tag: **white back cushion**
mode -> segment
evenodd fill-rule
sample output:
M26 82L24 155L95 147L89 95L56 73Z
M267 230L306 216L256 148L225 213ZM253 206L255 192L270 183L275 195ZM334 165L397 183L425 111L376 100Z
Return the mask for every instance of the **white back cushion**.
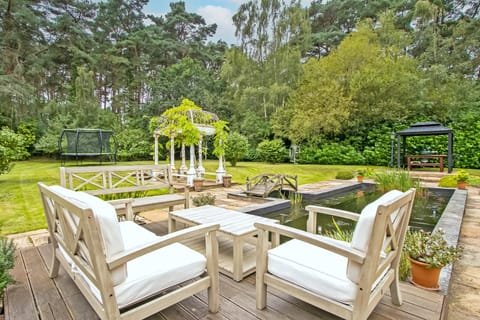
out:
M352 248L359 250L365 253L368 249L369 241L370 240L377 211L379 205L381 205L391 201L403 195L404 193L398 190L392 190L383 195L379 198L366 206L361 213L353 234L351 245ZM360 264L350 261L349 260L347 272L348 277L352 282L358 283L360 279Z
M95 219L100 231L101 243L106 258L109 258L116 254L121 252L125 249L119 224L115 210L113 206L99 198L84 192L78 192L67 189L60 186L51 186L50 189L70 201L75 202L79 202L93 210ZM127 276L127 269L125 264L111 271L113 285L117 285L125 280Z

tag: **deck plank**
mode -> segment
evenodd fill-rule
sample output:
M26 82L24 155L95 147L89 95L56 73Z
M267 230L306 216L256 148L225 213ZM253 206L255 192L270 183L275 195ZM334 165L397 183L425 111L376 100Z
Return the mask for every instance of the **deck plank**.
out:
M23 255L27 273L28 274L32 289L36 302L38 311L41 319L71 319L70 315L63 299L59 293L56 287L49 277L41 257L37 248L33 248L23 251Z
M77 320L95 320L99 318L86 299L84 299L82 294L76 285L71 279L64 269L60 268L58 276L52 280L63 298L67 308L71 314L73 319ZM53 247L49 245L47 246L43 246L37 247L42 258L46 270L48 270L47 263L50 263L53 253Z
M31 320L39 319L38 317L34 299L26 270L22 256L22 251L16 251L14 267L11 272L11 276L15 279L16 283L7 287L5 292L4 301L5 308L4 313L6 319L33 319Z
M48 276L46 264L50 262L52 251L51 245L46 245L19 252L13 274L18 283L7 288L5 319L99 319L78 289L75 284L61 267L58 277L52 280ZM260 319L270 320L283 319L310 319L337 320L337 317L289 295L269 287L267 294L267 308L260 310L256 310L255 275L250 275L241 282L237 282L224 275L220 274L220 309L218 313L214 314L209 313L207 304L208 298L205 290L170 307L148 318L150 320L177 320L184 319L189 320ZM407 319L415 320L424 319L439 320L444 297L440 294L419 289L407 283L402 283L401 288L404 300L404 304L400 307L394 306L388 294L384 297L369 318L370 320ZM167 233L167 223L152 223L145 226L150 230L160 235ZM34 311L36 307L32 293L40 307L38 311ZM38 313L40 317L34 317Z

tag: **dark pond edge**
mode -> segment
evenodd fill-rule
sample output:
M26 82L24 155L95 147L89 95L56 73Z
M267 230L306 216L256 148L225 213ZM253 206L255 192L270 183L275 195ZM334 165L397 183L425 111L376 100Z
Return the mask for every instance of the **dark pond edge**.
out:
M291 207L290 200L286 200L282 199L268 197L266 198L261 198L249 196L243 192L229 192L227 195L228 198L232 199L236 198L242 200L251 200L257 203L241 208L235 210L242 212L257 215L264 215L268 213L284 209L287 209Z

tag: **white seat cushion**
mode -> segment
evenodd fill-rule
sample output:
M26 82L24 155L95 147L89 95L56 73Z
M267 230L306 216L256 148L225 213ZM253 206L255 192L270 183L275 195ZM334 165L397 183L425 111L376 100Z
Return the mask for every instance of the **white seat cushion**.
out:
M351 303L356 295L357 285L347 278L347 258L302 241L294 239L268 251L268 271L276 276L305 288L319 295L338 301L345 303ZM348 243L341 241L337 241L343 243L346 247L350 247Z
M365 253L367 252L370 238L373 231L373 227L378 207L404 195L403 191L393 190L386 193L376 200L367 205L362 211L361 213L353 234L351 243L351 247ZM350 261L347 268L347 275L350 280L356 283L360 282L360 276L361 266L357 263Z
M176 243L155 251L133 260L127 263L128 273L127 279L122 283L114 287L118 305L122 308L157 294L163 290L175 285L194 278L200 275L205 271L206 265L206 258L201 254L181 244Z

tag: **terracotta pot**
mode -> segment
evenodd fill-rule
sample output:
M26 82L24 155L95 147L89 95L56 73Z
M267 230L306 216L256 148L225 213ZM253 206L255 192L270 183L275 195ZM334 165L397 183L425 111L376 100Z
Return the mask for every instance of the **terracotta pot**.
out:
M193 181L194 189L197 193L198 192L202 191L203 185L203 179L194 179Z
M428 264L415 260L407 256L408 260L410 261L412 278L411 281L413 284L423 288L437 290L439 286L438 285L439 277L441 268L428 268Z
M229 188L231 186L232 176L230 175L225 175L222 177L223 185L224 187Z
M457 184L457 188L460 189L465 190L467 185L467 182L463 181L458 181Z
M362 176L357 176L357 182L362 183L363 182L363 178L365 177Z

